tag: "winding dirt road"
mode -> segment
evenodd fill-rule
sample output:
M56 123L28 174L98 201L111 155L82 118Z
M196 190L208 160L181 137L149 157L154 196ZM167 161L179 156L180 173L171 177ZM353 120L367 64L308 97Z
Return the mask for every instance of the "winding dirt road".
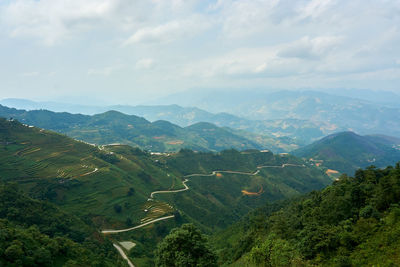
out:
M148 222L138 225L134 227L124 229L116 230L102 230L101 233L106 234L113 234L118 233L125 232L137 229L145 226L155 222L164 220L169 219L174 217L174 215L169 215L171 216L167 216L152 220Z
M258 170L253 173L249 173L245 172L220 170L212 171L212 173L210 174L193 174L182 176L185 177L189 177L208 176L213 176L217 174L218 173L223 173L238 174L254 176L258 174L260 171L260 169L267 168L284 168L288 166L297 167L305 167L304 163L303 165L284 163L286 164L279 165L275 165L257 166L257 168Z
M267 168L284 168L289 166L296 167L306 167L303 165L285 163L280 166L267 165L265 166L258 166L256 171L253 173L234 171L218 170L214 171L210 174L193 174L182 176L186 178L181 184L186 188L175 190L155 191L150 194L150 199L153 199L154 195L159 194L171 193L175 193L185 191L190 189L185 183L189 181L187 178L192 177L209 176L213 176L219 173L224 173L237 174L253 176L257 175L260 171L260 169ZM106 234L114 234L134 230L156 222L169 219L174 218L174 214L169 216L167 216L152 220L148 222L129 228L117 230L102 230L101 233ZM120 254L127 262L130 267L135 267L129 259L123 250L120 246L114 243L113 246L117 249ZM97 167L96 169L94 172L97 172Z
M213 176L217 174L218 173L224 173L237 174L248 175L252 176L256 175L261 171L257 170L257 171L253 173L249 173L236 171L228 171L219 170L215 171L211 171L213 172L210 174L194 174L186 175L183 177L188 177L209 176Z
M120 246L114 243L113 244L113 245L118 251L122 257L124 259L125 259L130 267L134 267L136 266L132 263L123 250Z
M189 187L185 184L190 180L186 179L181 183L183 184L185 188L184 189L172 190L156 191L152 192L150 196L150 198L153 198L154 195L157 194L172 193L175 193L185 191L189 189Z
M209 176L213 176L219 173L224 173L237 174L253 176L257 175L260 171L260 169L267 168L284 168L288 166L297 167L305 167L305 164L302 165L285 163L279 166L270 165L262 166L257 167L258 170L253 173L234 171L218 170L214 171L210 174L193 174L182 176L185 177L192 177ZM106 234L110 234L124 232L134 230L155 222L172 218L175 216L174 215L167 216L152 220L148 222L129 228L117 230L102 230L101 233ZM186 183L190 180L185 179L182 183L185 188L176 190L155 191L150 194L150 198L153 199L155 194L175 193L185 191L190 189Z

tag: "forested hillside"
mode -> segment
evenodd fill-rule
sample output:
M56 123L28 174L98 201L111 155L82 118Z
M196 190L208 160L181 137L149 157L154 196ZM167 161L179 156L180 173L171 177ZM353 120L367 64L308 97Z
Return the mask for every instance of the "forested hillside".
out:
M22 193L15 184L6 185L0 184L0 266L7 266L124 266L122 260L114 250L111 241L103 237L93 225L63 211L48 202L35 200Z
M388 167L382 170L371 167L364 170L358 170L353 177L343 176L331 185L320 191L314 191L304 196L288 202L284 202L268 205L251 213L234 226L214 237L214 243L219 249L220 263L235 266L382 266L400 266L400 162L394 167Z

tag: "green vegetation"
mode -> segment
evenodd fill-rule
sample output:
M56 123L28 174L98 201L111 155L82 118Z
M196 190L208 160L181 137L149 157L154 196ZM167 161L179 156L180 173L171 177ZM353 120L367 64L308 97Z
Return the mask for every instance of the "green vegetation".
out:
M192 224L185 224L178 228L173 229L170 234L166 236L164 240L158 244L156 252L155 265L162 267L210 267L217 266L216 261L216 256L208 246L206 237Z
M177 151L182 148L188 148L201 151L218 151L232 148L239 149L262 148L260 143L251 140L209 123L200 123L187 127L183 128L166 121L156 121L152 123L143 118L132 115L128 115L115 111L109 111L104 113L91 116L78 114L62 113L57 113L45 110L39 110L29 111L12 109L0 105L0 116L7 118L14 118L26 124L35 126L65 134L73 138L90 143L101 145L119 143L139 147L146 150L162 152L167 151Z
M321 191L314 191L305 196L287 202L268 205L251 213L229 229L216 235L212 243L219 248L220 263L245 266L363 266L398 266L400 262L399 250L400 242L400 162L395 168L391 167L381 170L371 166L365 170L357 170L354 178L343 176L332 185Z
M56 207L48 202L35 200L28 197L18 190L16 184L9 185L0 185L0 266L124 266L109 240L103 238L92 225L86 223L74 216L61 211Z
M89 216L94 219L98 225L104 227L114 224L115 227L122 227L129 217L136 225L145 215L143 206L152 191L171 187L171 184L181 185L180 179L172 175L168 177L166 171L156 166L149 155L135 149L127 147L126 150L130 151L129 158L79 142L59 134L35 128L26 127L15 121L9 121L0 119L0 128L0 180L18 182L19 186L32 197L53 202L65 210L80 216ZM122 208L118 214L114 209L115 204Z
M30 197L55 204L64 213L77 215L71 220L67 215L53 214L50 207L38 209L25 204L21 205L4 201L7 227L26 229L36 224L41 234L45 235L52 239L60 237L67 238L79 245L87 242L94 229L121 229L167 215L175 214L175 219L159 222L131 232L113 236L112 242L125 241L133 241L138 245L127 254L140 266L152 266L153 251L157 243L173 228L187 222L191 222L204 231L209 233L225 228L253 209L269 201L283 199L321 188L330 183L330 179L317 168L303 167L303 161L287 155L281 156L255 150L238 151L229 150L218 153L193 152L192 150L183 150L178 153L160 154L153 155L136 148L124 145L116 145L97 147L77 141L63 135L33 127L25 126L16 121L0 119L0 183L13 182ZM147 201L152 191L182 189L183 176L194 173L200 174L196 177L188 177L188 191L172 194L158 194L153 200ZM217 173L210 175L213 170L239 171L244 173ZM261 169L256 169L261 165L270 165L276 167ZM25 207L37 211L30 216ZM293 166L282 168L283 163L296 164ZM56 261L58 251L50 256ZM114 250L109 243L105 251ZM8 217L14 214L19 215L12 219ZM40 213L44 218L37 218Z
M209 232L221 229L226 227L253 209L262 205L267 201L273 201L299 195L312 190L322 188L330 183L330 179L317 168L301 167L291 167L281 168L282 164L289 163L302 165L302 161L294 157L274 155L270 152L248 151L239 152L235 150L229 150L218 153L195 153L189 150L183 150L178 153L167 157L156 157L160 166L170 170L180 170L175 175L180 176L195 174L204 174L209 176L200 176L188 177L190 182L186 182L191 189L181 194L168 194L156 196L157 198L171 204L179 209L190 221L202 226L202 230ZM227 173L221 172L214 175L209 175L214 170L238 171L249 174ZM262 165L279 166L275 168L259 169L259 174L249 176L257 171L257 167ZM242 191L256 192L252 195L246 194Z
M378 167L383 167L394 164L400 159L400 139L392 137L378 135L370 136L360 136L352 132L343 132L328 136L312 144L293 152L293 154L300 157L304 157L308 159L319 160L323 161L322 166L344 173L351 174L358 169L366 167L372 164Z

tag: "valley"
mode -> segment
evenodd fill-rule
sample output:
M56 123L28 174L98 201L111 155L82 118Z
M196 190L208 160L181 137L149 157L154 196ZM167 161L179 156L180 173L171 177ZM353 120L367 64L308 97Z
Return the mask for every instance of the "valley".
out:
M73 139L61 134L19 122L13 119L0 119L0 184L16 183L24 194L56 206L64 211L88 222L91 228L111 244L118 259L113 261L118 265L124 262L130 266L153 266L154 251L157 245L171 229L189 222L212 237L215 247L225 244L235 250L234 238L221 241L218 237L241 224L243 219L262 208L267 202L268 209L275 212L286 205L287 201L293 201L314 190L321 190L333 182L338 183L345 178L340 173L351 173L362 167L377 163L380 168L395 163L399 158L397 147L400 143L397 138L380 135L360 136L350 132L337 133L290 153L275 154L265 149L261 150L251 147L240 151L230 148L218 152L196 151L189 148L182 148L178 151L158 152L145 151L126 144L123 139L111 139L112 144L97 145ZM151 128L151 124L143 119L116 113L110 113L112 117L102 114L106 118L95 123L92 129L99 129L112 122L109 128L114 134L115 116L129 125L128 129L134 129L132 120ZM76 133L86 133L85 128L81 131L77 122L79 115L50 113L51 120L65 116L73 118L58 129L74 126ZM202 138L214 138L209 134L221 130L210 124L202 123L188 128L200 130ZM9 113L24 118L31 117L33 113L2 108ZM168 122L157 122L163 130L171 126ZM232 256L239 265L248 258ZM43 114L39 113L34 121L39 124ZM153 140L163 140L159 132ZM335 155L344 158L336 160ZM169 142L184 145L176 141ZM222 261L225 256L218 256ZM47 122L41 125L51 125Z
M2 183L14 182L29 196L53 203L67 212L90 220L93 225L103 230L103 234L119 233L119 237L110 237L113 243L132 240L137 246L127 254L134 264L138 261L142 267L151 264L151 252L166 230L185 222L193 222L206 232L211 233L225 228L256 207L267 201L272 201L298 195L316 189L322 188L331 182L321 169L304 165L303 161L288 155L282 156L256 150L242 151L226 150L219 153L197 152L188 149L175 153L150 153L125 145L93 146L50 131L39 128L26 126L14 120L0 119L0 155L2 162L0 169L0 178ZM249 192L258 191L261 185L263 192L256 196L242 193L244 189ZM145 253L137 255L140 250Z
M237 174L253 176L257 175L260 171L260 169L267 168L274 168L297 167L301 167L305 168L306 166L304 164L300 165L284 163L280 166L257 166L257 170L253 173L248 173L233 171L226 171L216 170L209 174L191 174L183 176L186 178L182 183L184 189L175 190L171 190L157 191L151 192L150 197L147 201L154 202L154 195L159 194L166 194L177 193L185 191L191 189L185 184L189 181L187 177L217 176L221 173ZM148 221L146 219L142 219L143 223L139 225L132 227L124 229L114 230L101 230L101 233L106 234L116 234L130 231L141 228L154 223L165 220L174 218L175 215L168 216L162 217ZM126 255L124 251L121 247L114 243L114 247L118 250L122 257L127 261L129 266L134 266L131 261ZM246 190L241 190L244 195L260 196L263 192L263 188L261 185L261 190L257 193L251 193ZM129 242L131 241L121 241L117 243ZM150 204L154 207L155 205Z

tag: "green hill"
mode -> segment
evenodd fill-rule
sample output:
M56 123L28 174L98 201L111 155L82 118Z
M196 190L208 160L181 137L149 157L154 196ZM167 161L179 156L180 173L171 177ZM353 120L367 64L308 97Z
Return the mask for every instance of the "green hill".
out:
M288 201L266 206L251 213L239 222L228 229L214 236L213 243L218 249L221 264L233 266L400 266L400 162L395 168L391 167L382 170L371 167L364 170L357 171L354 178L343 176L332 185L320 191L315 191L305 196Z
M104 113L91 116L78 114L62 113L58 113L45 110L37 110L29 111L12 109L0 105L0 116L7 118L14 118L26 124L55 131L86 142L103 145L105 144L120 143L138 147L152 151L177 151L182 148L188 148L203 151L218 151L231 148L240 149L262 148L262 142L253 141L224 129L211 124L200 123L192 126L183 128L166 121L156 121L152 123L140 117L132 115L128 115L115 111L109 111Z
M173 203L192 220L202 225L206 225L213 230L223 228L235 221L252 209L266 202L296 196L314 189L322 188L332 181L317 168L303 167L303 162L295 157L274 155L270 152L248 151L239 152L235 150L227 150L216 154L210 153L195 153L189 150L184 150L176 154L166 157L162 156L158 158L159 163L170 169L178 170L177 176L183 176L188 175L190 190L183 194L164 195L159 197L169 203ZM290 163L294 166L281 167L284 163ZM257 168L260 166L271 166L266 168ZM189 176L192 174L200 174L195 176Z
M147 154L132 148L131 158L127 159L115 154L53 132L34 127L25 126L16 121L8 121L0 118L0 159L2 163L0 167L0 180L4 182L18 182L23 189L35 198L48 200L77 215L99 216L99 225L110 223L105 219L123 222L129 217L134 222L139 222L143 215L141 206L147 199L151 191L161 188L168 188L173 183L179 184L181 180L173 176L168 178L165 171L155 166ZM116 213L113 208L116 204L124 207L122 213ZM134 194L128 194L129 190L134 190Z
M356 170L370 165L374 165L378 167L382 167L395 164L396 162L400 160L400 139L393 137L379 135L361 136L351 132L343 132L328 136L312 144L294 151L293 154L297 156L315 160L323 160L322 166L344 173L352 173Z

